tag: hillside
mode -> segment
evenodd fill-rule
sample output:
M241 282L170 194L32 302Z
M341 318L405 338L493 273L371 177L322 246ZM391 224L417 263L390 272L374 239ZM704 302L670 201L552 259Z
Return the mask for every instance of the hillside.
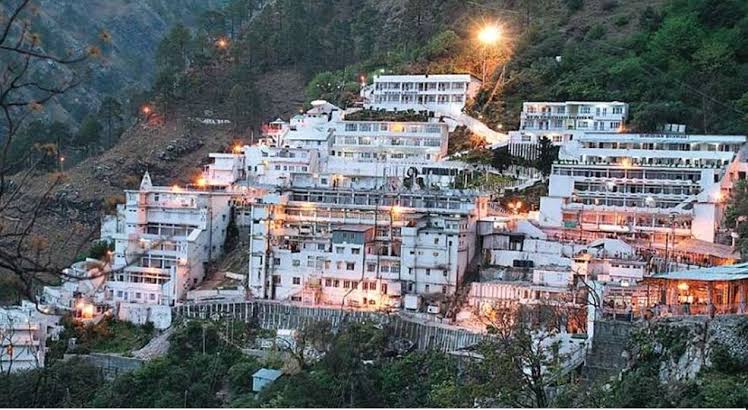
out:
M703 24L710 0L689 3L687 8L681 0L582 1L577 3L566 0L475 2L440 0L437 8L418 0L366 1L355 6L351 0L332 0L326 7L335 13L321 13L321 3L311 0L296 8L290 0L270 2L238 35L225 56L213 51L214 59L202 59L199 49L185 52L196 61L188 67L167 65L155 68L167 74L151 93L157 107L167 113L167 126L155 128L136 127L128 131L116 146L67 170L69 178L55 198L60 210L49 215L42 235L63 231L71 223L81 223L90 228L96 224L106 197L120 195L123 188L133 187L147 168L157 184L184 182L195 176L207 159L207 153L224 149L233 139L247 139L261 118L266 120L280 115L287 117L301 108L305 100L322 97L342 104L346 93L356 94L359 76L384 68L396 71L430 72L475 69L474 29L485 21L501 20L511 51L506 67L507 80L491 102L484 101L495 84L490 82L472 109L481 112L488 123L515 127L522 100L590 99L631 101L635 127L654 128L661 121L685 122L697 130L740 132L741 118L726 110L714 110L720 106L734 107L746 86L714 88L716 81L700 82L692 73L677 70L680 65L702 67L690 61L692 48L747 29L745 11L738 6L733 16L720 7L712 11L720 25L735 23L733 28L709 28ZM203 114L207 109L219 116L253 119L245 126L220 129L186 126L186 117ZM709 66L717 79L731 74L739 79L745 76L745 53L736 48L714 54L729 63ZM666 64L658 62L668 52L671 39L684 28L683 18L698 31L698 41ZM48 240L62 245L53 249L65 261L77 252L70 241ZM124 11L103 7L100 15L114 16ZM183 151L168 151L169 145L188 147ZM143 5L145 15L157 13ZM728 44L737 47L740 37ZM178 94L163 93L176 88ZM138 74L154 75L139 69Z
M179 22L191 27L197 24L199 16L206 11L224 5L228 0L134 0L122 1L100 0L40 0L29 9L27 17L36 35L40 36L41 50L58 55L65 55L70 52L80 52L95 46L101 53L87 63L90 69L79 86L46 106L44 117L52 121L60 121L76 126L87 112L98 107L105 96L114 95L128 99L128 94L148 89L154 77L155 53L160 40L169 28ZM37 68L39 76L63 76L70 71L65 67L51 64ZM4 1L0 6L0 12L8 14L17 1Z

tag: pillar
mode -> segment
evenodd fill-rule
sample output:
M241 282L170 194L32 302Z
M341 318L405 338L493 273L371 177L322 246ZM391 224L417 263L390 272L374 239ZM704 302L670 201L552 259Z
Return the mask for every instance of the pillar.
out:
M714 307L713 300L714 286L713 282L708 282L707 287L707 310L710 317L714 317Z
M746 314L746 281L738 281L737 298L737 305L738 303L737 312L739 314Z

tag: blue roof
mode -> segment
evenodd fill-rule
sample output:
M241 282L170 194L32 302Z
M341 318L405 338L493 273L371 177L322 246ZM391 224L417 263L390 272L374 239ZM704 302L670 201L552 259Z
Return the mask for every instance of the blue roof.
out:
M748 263L738 263L740 264L717 266L676 272L664 273L659 273L652 276L652 278L659 279L682 280L713 281L720 281L743 280L748 279Z
M283 373L279 370L262 368L253 374L253 378L258 378L265 379L273 381L279 378Z

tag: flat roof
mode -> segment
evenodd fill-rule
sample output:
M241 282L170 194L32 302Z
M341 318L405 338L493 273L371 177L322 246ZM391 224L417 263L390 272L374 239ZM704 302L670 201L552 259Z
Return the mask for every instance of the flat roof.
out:
M360 232L365 232L369 230L374 229L374 225L354 224L350 224L346 225L343 225L339 227L334 228L333 231L339 231Z
M633 133L595 132L593 133L585 133L577 137L576 140L581 142L588 141L594 141L598 142L603 141L619 142L632 141L641 142L642 140L656 142L671 140L675 142L681 141L694 142L712 142L723 141L746 142L746 135L727 135L705 134L667 133Z
M437 81L441 80L448 81L454 81L458 80L467 81L478 80L477 77L470 74L425 74L403 75L391 75L384 74L380 75L376 75L373 81L406 81L429 80L433 80Z
M714 281L723 281L744 280L748 279L748 263L740 263L740 264L717 266L713 267L696 269L684 271L665 273L658 273L650 277L654 279L679 280Z
M606 101L608 102L600 101L559 101L561 102L556 101L552 102L548 101L529 101L522 104L535 104L558 105L562 105L571 104L580 105L587 104L591 105L602 104L619 104L628 105L628 103L617 101Z

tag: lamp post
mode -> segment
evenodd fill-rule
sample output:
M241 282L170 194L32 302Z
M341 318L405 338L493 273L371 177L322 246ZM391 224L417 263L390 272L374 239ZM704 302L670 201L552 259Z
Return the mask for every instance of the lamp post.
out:
M487 48L494 45L501 39L501 31L499 27L495 25L488 25L481 28L478 33L477 38L481 44L482 66L482 82L486 83L487 59Z

